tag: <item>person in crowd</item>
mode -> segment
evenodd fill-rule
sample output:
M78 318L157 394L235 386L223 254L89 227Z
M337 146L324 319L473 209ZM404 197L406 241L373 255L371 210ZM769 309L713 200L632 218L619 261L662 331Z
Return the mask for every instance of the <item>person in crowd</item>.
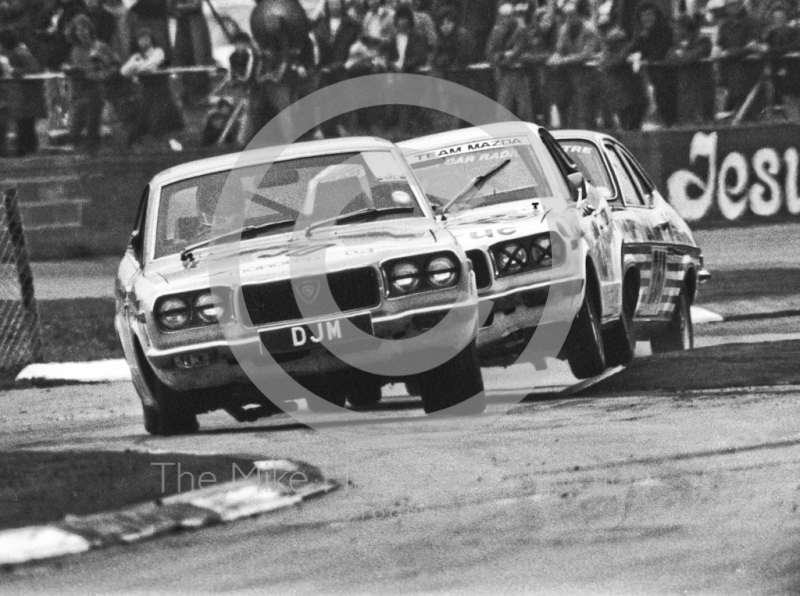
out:
M50 0L42 3L35 19L36 34L42 52L41 56L45 67L55 70L59 68L70 51L70 43L66 32L72 21L78 15L88 15L88 10L83 0Z
M606 128L611 128L616 122L622 130L637 130L641 127L648 105L644 83L639 73L634 73L631 64L627 61L629 40L625 30L618 26L611 26L602 36L602 51L600 61L600 67L603 95L605 122Z
M725 15L719 25L718 39L719 57L722 59L719 64L721 84L728 92L726 110L738 110L743 104L751 90L758 81L763 71L763 65L760 60L745 59L758 53L761 29L757 19L749 15L743 0L726 0Z
M767 54L772 63L772 73L776 100L780 102L788 119L794 122L800 122L800 61L796 58L783 58L785 54L800 51L800 29L790 24L789 7L782 3L777 3L769 10L769 26L764 36Z
M486 58L494 68L496 88L496 101L524 121L533 120L529 77L521 58L526 46L524 14L527 4L520 3L516 6L509 2L503 2L498 9L498 17L487 43Z
M400 72L415 73L428 69L431 65L435 48L431 47L425 35L417 30L415 24L414 13L410 6L402 5L396 11L394 21L395 36L390 51L390 65L393 71ZM406 131L417 132L430 124L429 111L413 106L400 106L397 112L400 122L400 127Z
M128 138L128 147L132 146L145 135L149 134L157 140L168 134L183 129L184 125L183 116L173 98L168 76L157 74L166 62L165 51L156 44L156 35L147 29L141 29L136 36L136 51L121 68L121 74L128 79L138 79L141 87L141 99L138 117Z
M347 72L345 66L348 60L352 46L358 41L362 25L347 13L343 0L325 0L322 13L314 26L314 31L320 47L320 70L319 81L321 86L328 86L342 81L347 78ZM323 134L327 137L338 135L343 136L347 133L344 119L337 118L323 124L322 129Z
M412 9L407 6L402 6L395 12L394 23L395 36L390 50L391 67L398 72L417 72L430 66L434 55L435 48L430 45L426 36L417 30Z
M672 73L677 82L677 121L681 124L699 124L713 119L714 103L714 87L708 83L713 80L713 71L711 63L704 60L712 54L712 40L701 33L701 22L699 17L683 14L678 17L675 24L675 42L665 58L665 64L673 67Z
M369 38L377 40L383 45L387 47L391 45L395 33L394 28L394 10L388 6L386 0L367 0L367 10L363 18L362 27L362 34Z
M149 31L153 41L153 46L163 52L165 57L164 66L171 64L172 56L172 49L169 32L169 25L170 11L169 0L138 0L129 9L129 26L134 33L145 30ZM138 39L134 39L134 51L138 53Z
M202 146L209 146L221 143L230 145L238 142L240 135L241 121L237 121L231 122L235 108L233 104L228 100L221 97L207 115L201 141Z
M434 58L433 63L436 70L441 76L446 76L448 72L459 71L471 64L476 63L479 59L476 42L472 36L463 26L459 25L458 13L455 7L448 5L437 12L436 25L439 42Z
M349 73L351 77L384 72L388 70L389 65L387 55L383 48L380 40L367 36L362 34L355 43L351 46L345 66L345 70Z
M655 105L662 120L666 126L673 126L677 120L677 91L676 82L670 71L661 65L661 61L665 58L673 43L673 31L667 18L658 4L652 0L644 0L639 5L637 11L637 24L636 33L629 52L638 56L647 63L646 72L653 89Z
M107 43L97 39L94 25L88 16L81 14L72 21L67 31L71 46L69 58L63 70L70 76L72 87L71 113L69 138L71 143L77 146L81 143L81 134L86 131L86 148L93 152L99 147L101 120L104 104L104 86L119 69L119 60Z
M254 79L253 93L254 107L253 112L255 121L252 130L259 131L269 120L310 91L311 87L310 80L315 62L311 38L302 40L302 43L291 43L287 36L283 36L269 47L261 48ZM281 131L282 139L275 139L276 142L289 142L293 140L287 127Z
M171 0L171 9L176 18L176 32L173 65L178 66L205 66L213 64L212 47L208 24L202 10L204 0ZM184 84L184 99L188 104L196 105L205 101L210 89L210 78L208 73L192 73L183 75L182 80Z
M568 125L580 128L595 128L602 104L597 100L601 93L599 77L595 66L588 64L597 58L601 49L599 36L589 17L587 3L582 0L567 0L562 9L564 20L558 34L555 53L547 62L552 67L565 69L569 80L571 98L569 104L569 111L566 118ZM563 114L561 114L563 127Z
M250 36L242 30L233 35L234 50L229 58L229 90L233 100L233 110L239 112L238 143L244 145L254 136L256 131L252 130L253 122L253 112L252 91L257 64L258 54ZM212 112L215 119L219 117L220 109L219 103Z
M42 81L26 80L19 78L40 72L41 68L37 60L15 32L11 30L1 30L0 35L0 47L5 54L8 64L7 69L12 77L12 82L4 83L8 109L8 118L15 122L17 139L16 152L17 156L24 156L38 151L38 138L36 130L36 120L47 116Z
M114 14L106 9L106 4L104 0L84 0L86 8L86 14L91 21L94 29L97 40L110 45L116 32L117 20Z
M495 24L498 7L498 0L439 0L437 9L448 5L453 6L461 17L461 25L472 35L476 43L476 52L481 56L486 54L488 40Z
M109 44L116 55L125 60L128 58L132 50L132 44L131 33L129 23L129 11L124 0L87 0L87 6L90 10L90 18L92 13L91 2L99 2L99 6L105 14L103 17L93 17L93 23L101 19L107 21L103 27L110 27L113 29L109 40L104 39L106 34L102 36L98 34L99 38ZM105 16L106 15L110 16L110 20ZM102 27L98 27L99 32Z
M427 5L421 0L399 0L399 7L407 7L411 9L413 13L414 27L415 31L425 39L427 44L431 49L431 60L438 46L439 40L436 25L430 13L427 9Z
M366 0L344 0L345 4L345 12L350 18L359 23L359 25L363 25L363 20L366 13Z
M533 121L542 124L550 124L550 107L553 101L550 91L550 78L546 64L553 52L555 47L553 12L551 8L543 7L529 12L525 34L525 48L520 58L528 71L531 84L531 94L533 110Z

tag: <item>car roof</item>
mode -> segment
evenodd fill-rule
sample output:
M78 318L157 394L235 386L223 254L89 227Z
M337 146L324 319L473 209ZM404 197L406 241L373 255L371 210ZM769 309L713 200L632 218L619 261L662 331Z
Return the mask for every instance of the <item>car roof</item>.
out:
M424 136L412 139L398 143L398 146L407 154L420 152L439 148L444 145L468 143L472 141L484 139L493 135L482 127L475 126L467 128ZM518 122L511 122L495 123L485 126L492 126L499 127L505 124L525 125L528 129L534 132L538 132L542 127L532 123L516 121ZM497 136L505 136L508 134L504 132Z
M566 129L551 131L552 136L556 139L579 139L598 142L608 139L616 141L614 137L605 133L582 129Z
M272 162L277 152L279 161L329 154L355 152L369 150L392 148L396 146L389 141L374 137L351 137L340 139L332 139L295 143L289 145L268 147L221 155L180 164L156 174L152 180L153 185L169 183L208 173L240 167L248 167Z

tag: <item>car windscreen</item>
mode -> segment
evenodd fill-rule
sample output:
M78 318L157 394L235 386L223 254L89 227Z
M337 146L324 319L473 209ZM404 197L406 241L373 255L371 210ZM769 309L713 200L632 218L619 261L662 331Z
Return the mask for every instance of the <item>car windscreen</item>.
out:
M540 163L526 137L508 137L444 147L411 156L409 160L414 171L431 203L444 206L478 176L484 175L508 160L509 164L492 177L472 198L453 204L451 212L527 199L552 197L552 191Z
M558 140L563 149L574 161L588 182L603 192L607 200L612 201L616 199L616 192L599 149L595 144L588 141L576 140Z
M223 189L230 178L227 190L235 193L233 204L245 211L243 226L259 226L290 221L288 227L269 228L274 233L292 231L291 223L303 215L302 225L365 209L391 209L395 207L409 208L379 215L386 218L423 217L423 212L408 182L405 171L393 153L386 151L365 151L357 153L336 154L283 161L272 164L265 173L266 166L223 171L194 177L162 186L158 210L154 258L178 253L190 245L209 239L225 217L233 217L222 213L231 203L228 197L224 209L217 209Z

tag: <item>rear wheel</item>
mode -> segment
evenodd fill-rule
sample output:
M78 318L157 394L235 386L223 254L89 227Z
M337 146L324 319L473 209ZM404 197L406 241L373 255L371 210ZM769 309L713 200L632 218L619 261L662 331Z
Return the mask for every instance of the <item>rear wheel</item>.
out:
M567 338L568 354L568 361L572 372L578 379L586 379L600 374L606 369L606 363L599 316L591 291L588 287L580 308L572 324Z
M660 353L693 349L693 326L690 307L685 283L683 283L678 296L672 318L666 330L662 333L650 339L652 353Z
M182 395L168 387L158 379L150 366L144 359L140 357L140 367L146 383L156 403L156 407L143 405L143 414L145 430L152 435L166 436L196 433L199 429L197 414L185 402Z
M483 381L477 353L476 343L474 339L464 350L447 362L419 376L419 387L425 413L432 413L451 408L453 415L469 415L483 412L486 406Z
M638 282L632 278L628 278L623 288L622 303L622 312L619 320L604 335L604 347L607 366L626 365L633 359L636 341L633 332L633 318L638 300Z

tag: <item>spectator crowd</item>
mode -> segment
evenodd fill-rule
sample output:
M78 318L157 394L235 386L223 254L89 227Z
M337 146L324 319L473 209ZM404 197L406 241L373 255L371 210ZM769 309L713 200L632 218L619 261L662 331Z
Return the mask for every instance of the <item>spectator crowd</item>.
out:
M315 89L367 73L412 72L446 78L493 94L499 103L522 119L554 127L637 130L647 121L664 126L691 125L712 121L719 112L734 113L745 105L749 114L778 104L790 120L800 121L800 60L791 54L800 51L800 33L794 0L764 0L758 7L741 0L680 0L679 6L657 0L320 0L305 34L287 27L255 41L233 21L216 14L233 48L224 85L212 91L217 98L206 119L202 142L244 144L278 112ZM30 77L45 72L65 72L70 83L68 142L92 151L98 148L103 114L111 111L123 125L127 146L134 146L147 136L163 139L184 127L186 107L207 108L212 79L204 69L183 69L178 86L174 80L175 67L214 66L209 29L201 0L0 0L0 155L8 154L7 131L12 125L16 133L15 154L24 155L37 150L36 122L47 115L46 75ZM426 115L409 107L348 115L327 123L314 133L318 136L346 135L352 127L397 125L413 133L426 126ZM757 95L752 91L758 84L769 90Z

